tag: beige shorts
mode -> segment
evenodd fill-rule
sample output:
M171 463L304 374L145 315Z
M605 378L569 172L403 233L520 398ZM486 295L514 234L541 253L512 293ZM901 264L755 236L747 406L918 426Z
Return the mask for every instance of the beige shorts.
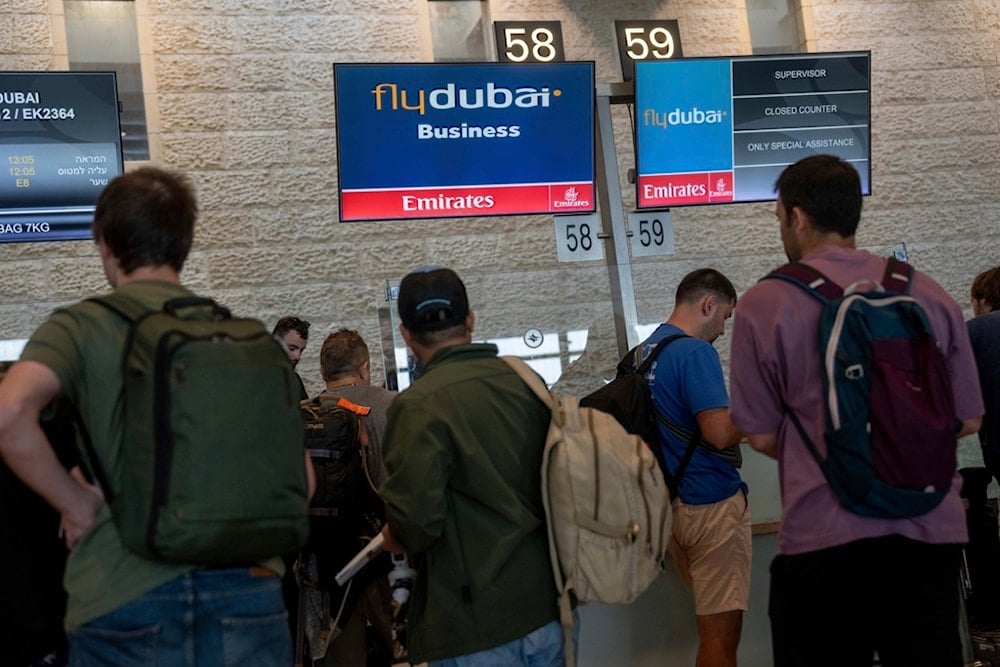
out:
M677 498L673 503L673 524L671 540L668 547L682 578L693 591L696 615L707 615L737 610L745 611L748 607L751 555L751 525L747 497L741 490L731 497L716 503L704 505L687 505Z

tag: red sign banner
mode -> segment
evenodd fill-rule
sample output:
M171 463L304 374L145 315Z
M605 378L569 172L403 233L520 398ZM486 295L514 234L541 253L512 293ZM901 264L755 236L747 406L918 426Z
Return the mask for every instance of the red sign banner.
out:
M588 182L520 185L490 185L470 187L442 187L406 189L344 190L341 194L340 203L341 217L344 221L441 217L468 217L535 213L543 211L558 214L594 211L594 185Z

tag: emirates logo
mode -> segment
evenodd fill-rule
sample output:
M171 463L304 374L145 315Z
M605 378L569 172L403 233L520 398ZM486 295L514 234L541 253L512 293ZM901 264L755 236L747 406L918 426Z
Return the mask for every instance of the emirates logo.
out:
M567 208L571 209L576 208L587 208L591 206L590 199L581 199L580 195L575 186L570 186L563 191L563 199L559 200L553 199L553 206L556 208Z

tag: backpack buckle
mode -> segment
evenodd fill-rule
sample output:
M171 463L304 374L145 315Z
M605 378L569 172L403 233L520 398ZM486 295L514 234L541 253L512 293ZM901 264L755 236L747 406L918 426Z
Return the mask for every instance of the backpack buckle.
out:
M844 372L846 378L852 380L861 380L864 376L864 370L862 364L855 364L846 368Z

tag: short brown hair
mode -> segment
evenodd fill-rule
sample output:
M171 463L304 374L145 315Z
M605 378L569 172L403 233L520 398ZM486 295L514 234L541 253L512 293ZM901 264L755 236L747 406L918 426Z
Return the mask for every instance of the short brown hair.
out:
M982 300L993 310L1000 308L1000 266L982 272L977 275L972 284L971 291L971 297L975 300Z
M364 363L370 360L369 350L366 343L357 331L343 328L327 336L322 345L320 354L321 374L324 381L332 381L356 372Z
M810 218L814 227L822 233L835 233L845 239L855 235L860 219L862 208L862 189L860 177L853 165L836 156L830 155L811 155L783 169L775 184L775 188L786 211L790 211L798 205Z
M285 316L278 320L273 330L272 335L280 338L290 331L295 331L303 340L308 341L310 322L306 321L294 316Z
M735 304L737 299L736 291L730 280L717 270L710 268L705 268L692 271L685 276L676 289L675 298L675 303L694 303L701 299L705 294L714 294L730 303Z
M140 267L151 266L168 266L179 272L182 268L193 243L195 222L198 211L196 199L190 181L181 174L154 167L144 167L116 177L102 191L97 200L92 230L95 242L103 241L117 260L122 270L127 274Z

